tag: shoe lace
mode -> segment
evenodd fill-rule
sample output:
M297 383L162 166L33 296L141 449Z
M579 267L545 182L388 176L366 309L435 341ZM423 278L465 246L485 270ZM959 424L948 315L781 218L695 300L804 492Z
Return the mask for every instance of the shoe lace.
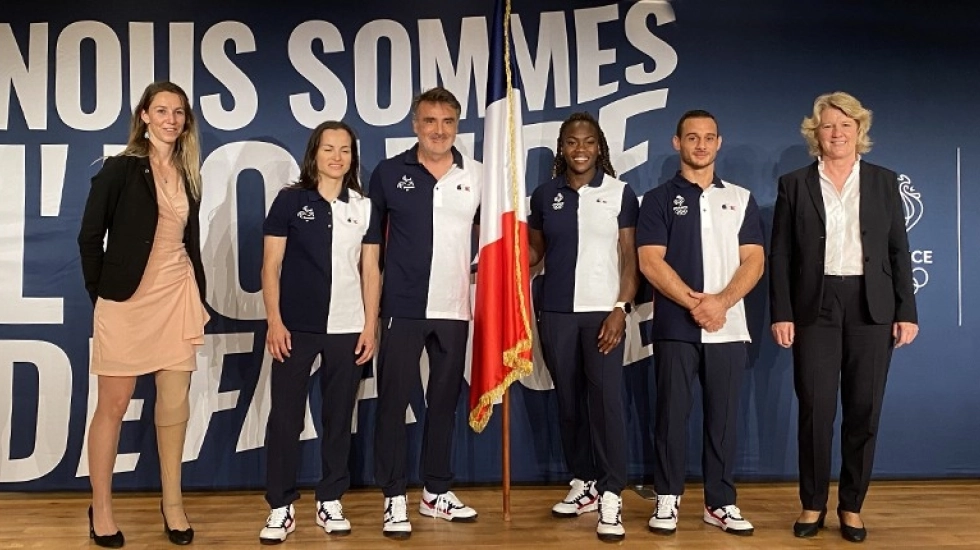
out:
M576 503L583 499L590 497L593 491L594 485L594 481L583 481L578 479L574 479L569 483L571 489L566 496L563 502L570 503Z
M600 523L609 524L618 524L620 521L621 501L620 497L610 493L603 496L600 502Z
M390 521L399 522L407 521L407 500L405 496L397 496L389 498L386 520Z
M285 527L286 524L290 515L289 508L288 506L272 509L267 519L266 525L269 527L280 528Z
M657 507L655 513L655 517L665 519L673 516L678 503L677 495L657 495Z
M743 520L740 509L735 505L727 505L720 508L722 509L729 518L736 520Z
M321 510L327 519L343 519L343 509L340 501L325 501L321 503Z
M443 512L448 512L452 509L460 509L465 508L463 504L455 495L451 490L447 492L438 495L434 506L436 510Z

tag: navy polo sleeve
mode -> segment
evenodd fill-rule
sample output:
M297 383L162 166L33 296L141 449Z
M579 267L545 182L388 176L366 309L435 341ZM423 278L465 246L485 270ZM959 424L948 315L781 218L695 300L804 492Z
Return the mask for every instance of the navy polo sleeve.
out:
M620 229L636 227L639 213L639 206L637 196L628 184L624 186L622 197L622 202L618 219L618 224Z
M384 216L386 212L386 200L382 181L382 168L380 165L374 170L369 184L368 195L371 201L372 205L371 219L367 233L364 238L364 242L375 243L382 243L384 235Z
M764 245L764 240L761 217L759 213L759 209L753 196L750 195L745 208L745 213L739 233L739 245Z
M367 201L366 214L369 220L367 229L362 239L362 244L381 244L381 213L376 207L373 201Z
M532 193L530 201L530 205L528 217L528 226L532 229L539 230L543 230L542 201L544 185L539 185Z
M667 219L663 197L662 187L658 187L645 193L639 212L636 236L636 246L654 245L667 246L669 235Z
M290 217L296 213L296 193L291 193L289 188L284 188L279 193L274 200L263 224L263 234L269 236L287 237L289 229Z

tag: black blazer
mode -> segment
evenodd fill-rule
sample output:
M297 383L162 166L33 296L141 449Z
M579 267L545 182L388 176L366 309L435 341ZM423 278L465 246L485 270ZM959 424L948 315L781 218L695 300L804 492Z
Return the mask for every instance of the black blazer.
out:
M97 297L117 301L125 301L133 295L140 284L152 247L158 220L158 207L155 186L148 158L132 156L107 157L101 170L93 177L78 236L82 270L86 288L94 305ZM199 201L192 197L189 186L184 185L190 206L183 239L204 304L206 288L200 249ZM103 239L108 231L108 239L103 252Z
M811 324L817 320L822 301L826 236L826 218L817 162L780 177L775 207L770 254L770 302L772 322L794 322L801 325ZM917 322L911 263L903 209L895 171L861 161L859 170L860 200L859 214L864 262L864 277L868 310L874 323L885 324L900 321Z

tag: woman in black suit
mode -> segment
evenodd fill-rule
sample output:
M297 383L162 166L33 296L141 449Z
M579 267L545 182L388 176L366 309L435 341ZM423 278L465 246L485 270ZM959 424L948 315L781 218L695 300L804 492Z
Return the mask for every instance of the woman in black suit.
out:
M160 507L165 531L173 544L189 544L195 537L183 509L181 490L181 462L189 411L188 397L191 373L196 367L196 347L202 344L208 315L204 306L205 286L200 252L198 211L201 195L200 154L195 120L184 90L168 81L148 85L132 115L127 146L121 154L107 158L98 174L93 178L78 238L85 285L94 305L91 371L98 379L97 405L89 428L88 447L92 503L89 509L89 534L98 546L118 548L126 542L113 517L111 483L122 421L139 375L153 374L157 391L154 416L162 490Z
M795 392L799 401L798 445L802 512L793 528L796 537L813 537L823 525L830 480L832 440L839 387L842 404L841 451L842 455L837 508L843 538L861 543L867 535L860 513L870 481L885 382L893 348L913 342L918 332L910 256L896 172L863 161L860 155L870 151L871 112L850 94L836 92L819 96L814 103L812 116L804 119L801 129L815 163L780 177L774 216L770 261L772 334L778 345L793 348Z

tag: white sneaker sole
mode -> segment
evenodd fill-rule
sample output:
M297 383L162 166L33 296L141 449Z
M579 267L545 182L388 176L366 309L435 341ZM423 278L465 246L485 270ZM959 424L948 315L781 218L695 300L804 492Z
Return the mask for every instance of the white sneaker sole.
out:
M349 523L345 526L340 526L338 527L330 525L330 522L323 522L317 514L316 520L316 524L322 528L327 534L341 536L347 535L351 533L351 528Z
M476 522L477 514L470 516L456 516L433 509L423 505L419 510L420 515L433 518L446 520L452 522L459 522L463 523L472 522Z
M598 498L590 504L571 512L566 512L558 511L553 508L552 513L553 516L559 518L572 518L577 517L583 514L594 512L598 511Z
M656 534L669 536L675 534L677 529L676 525L672 527L665 527L655 526L648 523L648 527L649 531Z
M286 533L280 538L267 538L260 536L260 543L263 545L277 545L285 542L289 534L293 533L295 530L295 522L290 526L290 527L286 529Z
M704 523L720 528L723 531L730 534L738 536L751 536L754 532L754 528L742 529L735 529L727 526L721 521L709 514L704 514L703 519Z
M410 537L412 533L411 525L406 523L407 524L396 524L389 526L384 526L383 531L383 535L388 538L397 539L406 539Z
M625 532L624 530L621 532L607 532L605 533L597 531L597 535L598 539L604 542L615 542L623 540L625 537Z

